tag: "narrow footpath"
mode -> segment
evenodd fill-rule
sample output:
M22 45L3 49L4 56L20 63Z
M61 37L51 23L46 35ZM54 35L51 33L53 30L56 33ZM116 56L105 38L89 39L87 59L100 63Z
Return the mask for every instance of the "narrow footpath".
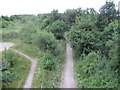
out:
M23 56L29 60L31 61L31 67L27 78L25 84L23 88L31 88L32 87L32 83L34 76L37 64L38 63L37 60L30 57L17 50L11 49L13 51L21 55L22 56ZM16 44L13 43L0 43L0 52L5 51L3 50L8 49Z
M70 43L68 42L66 46L66 62L64 71L62 77L61 88L76 88L76 83L75 82L74 75L73 62L72 49Z
M24 88L31 88L32 87L32 83L34 76L37 64L38 63L37 60L30 57L17 50L15 50L11 49L14 51L22 56L23 56L31 61L31 67L29 73L29 74L25 83Z

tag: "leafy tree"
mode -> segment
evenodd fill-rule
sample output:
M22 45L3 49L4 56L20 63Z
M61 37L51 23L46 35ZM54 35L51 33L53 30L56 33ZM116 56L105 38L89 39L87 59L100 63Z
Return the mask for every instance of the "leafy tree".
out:
M53 10L52 12L51 10L50 17L50 21L51 23L56 21L57 20L61 19L61 16L59 12L58 14L58 10Z
M112 70L118 70L119 66L118 62L119 58L118 57L119 53L118 55L119 50L118 45L118 32L114 32L112 35L112 39L108 40L106 43L106 47L110 48L108 50L108 56L111 61L110 62L110 66Z
M110 65L111 61L113 62L113 60L110 60L106 59L105 57L101 56L101 54L97 52L98 53L94 52L90 52L86 57L86 55L82 56L84 57L80 59L82 60L78 60L80 61L76 63L79 63L77 67L77 77L79 78L78 81L78 87L81 88L117 88L118 86L118 74L117 70L111 70L111 69ZM115 68L117 63L114 63L115 64L114 68Z
M38 46L38 48L44 52L50 51L51 53L55 55L59 55L60 51L59 53L59 46L58 48L59 43L58 40L56 40L53 34L54 33L49 33L45 31L41 31L39 32L38 33L38 34L34 36L33 43Z
M104 6L103 5L99 11L100 11L100 15L99 13L97 20L98 19L96 24L100 31L103 31L105 27L106 26L113 20L117 18L118 14L117 16L117 12L115 8L115 4L114 3L110 1L111 2L106 2Z
M47 51L43 56L41 59L42 59L41 62L41 63L43 67L43 69L53 71L51 70L55 70L55 65L56 67L55 62L56 64L54 57L51 53Z
M79 9L69 9L64 12L65 18L64 16L65 22L69 25L73 25L75 23L75 19L77 15L78 17L80 15L82 10L80 9L82 8L77 8Z
M76 18L76 22L74 26L72 26L68 35L69 38L71 42L72 46L74 49L76 53L77 56L78 54L78 56L82 54L82 53L89 54L87 53L91 52L91 50L96 50L96 46L95 45L98 41L96 37L97 37L97 32L96 34L97 28L95 26L96 20L96 16L92 14L89 14L85 11L82 12L84 13L80 14L82 15Z
M49 19L45 18L46 19L43 19L42 23L40 25L40 29L42 30L46 29L47 26L48 28L50 21L49 23Z
M100 38L101 42L99 42L99 45L101 53L107 56L108 58L108 52L111 47L109 47L105 46L107 41L112 40L113 35L114 33L119 31L119 28L118 23L120 23L116 20L110 23L109 24L109 25L105 27L104 31L101 33ZM103 39L103 37L104 37L104 38Z
M47 31L50 32L51 32L55 35L56 39L63 39L64 37L64 33L66 28L65 23L65 22L61 20L58 20L54 22L48 27Z

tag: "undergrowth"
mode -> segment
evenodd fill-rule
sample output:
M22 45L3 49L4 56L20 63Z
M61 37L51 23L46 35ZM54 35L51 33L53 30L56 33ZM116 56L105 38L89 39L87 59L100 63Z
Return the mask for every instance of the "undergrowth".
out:
M10 50L5 50L7 51L2 52L2 58L1 56L2 64L2 87L5 88L23 88L23 86L25 82L29 72L31 63L30 62L30 61L22 56L21 56Z

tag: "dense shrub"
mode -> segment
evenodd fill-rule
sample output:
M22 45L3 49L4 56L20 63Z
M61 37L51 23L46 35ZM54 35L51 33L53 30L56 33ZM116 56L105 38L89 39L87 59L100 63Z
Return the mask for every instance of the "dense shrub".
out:
M5 88L23 88L23 86L25 82L28 75L31 64L31 62L25 58L19 55L11 50L6 50L2 52L2 56L1 58L2 62L0 66L2 66L1 70L2 72L2 87Z
M63 39L64 37L64 33L66 28L65 23L65 22L61 20L58 20L54 22L48 27L48 31L53 33L55 35L56 39Z
M89 53L86 57L85 55L79 62L77 60L76 64L77 62L77 75L78 81L77 79L78 83L77 84L79 88L117 88L118 86L118 73L115 69L115 71L111 70L111 67L108 65L114 60L109 60L109 62L107 62L108 60L104 57L103 57L98 53L93 52Z
M59 44L59 41L55 39L54 35L51 33L49 33L45 31L42 31L38 32L38 33L35 37L34 35L34 40L33 41L35 45L37 45L40 50L45 51L45 52L49 50L52 54L57 55L59 55L60 51L59 53L59 46L58 48Z
M81 14L82 15L76 18L76 22L75 25L72 26L69 33L68 32L68 37L71 42L71 44L75 52L75 55L79 57L80 55L84 53L85 54L87 54L91 52L92 51L93 51L97 50L97 46L96 45L99 40L97 33L98 35L98 31L95 25L96 19L96 15L91 14L93 13L88 14L87 11L85 11Z
M55 61L52 54L50 52L46 52L42 58L41 60L43 61L41 61L43 68L43 69L47 70L51 70L50 71L55 69Z
M9 50L5 51L2 53L2 79L3 87L7 86L5 85L11 83L15 80L13 79L17 79L15 78L17 77L15 73L12 69L14 66L16 62L15 62L18 56L11 51L10 50L8 51Z

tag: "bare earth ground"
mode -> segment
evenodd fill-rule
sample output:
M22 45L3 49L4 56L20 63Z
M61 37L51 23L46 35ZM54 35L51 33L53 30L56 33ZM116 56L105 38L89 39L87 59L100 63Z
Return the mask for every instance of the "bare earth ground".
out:
M76 85L74 77L73 63L72 51L72 47L71 49L70 43L67 43L66 50L67 48L66 53L66 62L64 72L62 76L61 88L76 88Z
M13 51L21 55L22 56L23 56L30 60L32 64L31 65L31 66L28 77L27 78L25 83L24 88L31 88L32 87L32 83L34 75L36 68L37 64L37 60L30 57L17 50L13 50L12 48ZM2 51L6 49L8 49L15 44L11 43L0 43L0 51Z
M8 49L15 44L11 43L0 43L0 51L5 51L3 50Z

